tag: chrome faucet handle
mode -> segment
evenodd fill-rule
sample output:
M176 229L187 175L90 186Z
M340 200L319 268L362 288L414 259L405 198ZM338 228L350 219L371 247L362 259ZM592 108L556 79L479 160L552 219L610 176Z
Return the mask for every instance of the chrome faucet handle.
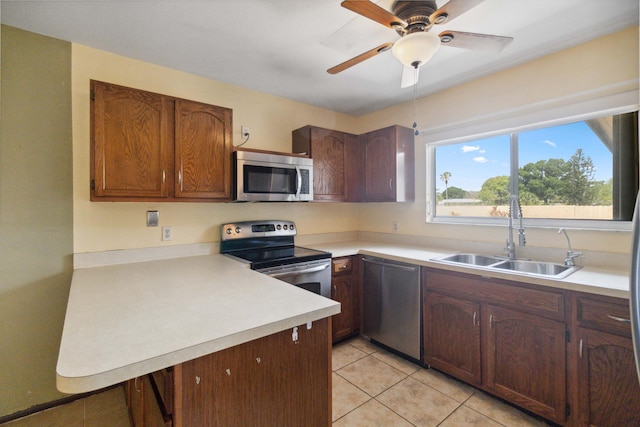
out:
M574 259L575 258L582 256L582 252L569 250L567 252L567 256L564 261L565 266L575 266Z

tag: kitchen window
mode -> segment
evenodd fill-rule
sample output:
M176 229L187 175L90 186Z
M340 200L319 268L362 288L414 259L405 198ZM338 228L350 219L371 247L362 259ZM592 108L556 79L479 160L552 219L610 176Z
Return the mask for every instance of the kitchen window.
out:
M565 120L556 120L539 125L527 125L501 132L485 132L479 136L458 138L427 144L428 221L435 222L497 224L507 220L511 196L516 196L520 203L523 217L528 226L566 226L584 228L627 229L632 218L638 187L638 124L637 105L599 114L590 114Z

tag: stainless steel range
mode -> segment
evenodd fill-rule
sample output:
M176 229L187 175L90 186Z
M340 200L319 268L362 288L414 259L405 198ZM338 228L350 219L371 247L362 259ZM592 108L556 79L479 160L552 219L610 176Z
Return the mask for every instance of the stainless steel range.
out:
M329 298L331 297L331 253L295 246L293 237L298 233L294 222L282 220L267 220L265 221L251 221L223 224L221 230L221 243L220 252L248 263L252 269Z

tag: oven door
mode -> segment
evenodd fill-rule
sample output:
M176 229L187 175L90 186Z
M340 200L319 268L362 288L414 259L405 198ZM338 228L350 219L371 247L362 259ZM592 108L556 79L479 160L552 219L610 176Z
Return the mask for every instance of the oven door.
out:
M296 286L326 297L331 299L331 261L329 258L320 260L261 269L255 270L257 271Z

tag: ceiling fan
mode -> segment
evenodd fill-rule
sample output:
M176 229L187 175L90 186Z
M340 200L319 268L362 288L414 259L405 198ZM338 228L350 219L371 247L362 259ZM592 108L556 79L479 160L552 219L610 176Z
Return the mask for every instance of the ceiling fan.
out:
M388 42L361 54L327 70L331 74L336 74L379 54L388 50L403 64L402 88L417 84L419 68L431 59L441 44L459 48L497 52L501 51L514 40L510 37L446 30L436 35L430 31L434 25L440 25L466 12L485 0L451 0L439 9L435 0L398 0L393 3L391 12L368 0L343 0L341 6L394 30L402 37L394 43Z

